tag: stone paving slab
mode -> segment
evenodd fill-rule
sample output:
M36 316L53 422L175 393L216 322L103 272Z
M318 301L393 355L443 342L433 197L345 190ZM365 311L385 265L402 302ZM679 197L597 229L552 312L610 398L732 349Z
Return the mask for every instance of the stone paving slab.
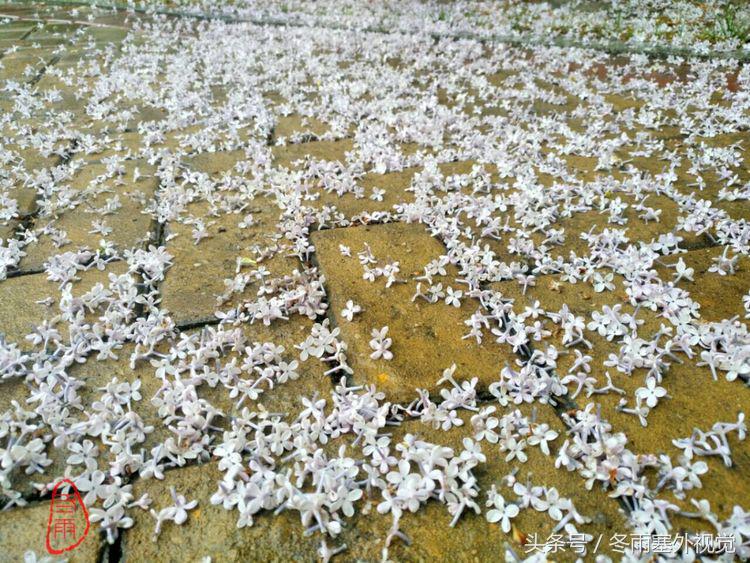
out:
M538 424L546 424L560 436L550 445L551 456L546 456L537 448L530 448L527 462L519 463L517 459L507 463L501 456L493 456L494 446L482 442L483 451L489 452L487 463L476 469L477 478L484 487L495 485L508 500L516 497L504 481L508 474L515 471L515 478L519 483L536 485L540 483L556 488L560 495L574 499L576 509L592 521L581 526L581 531L606 538L623 526L623 512L616 500L608 498L603 491L595 491L587 497L579 497L581 482L578 475L554 467L554 458L566 429L552 407L522 405L519 410ZM469 512L458 524L472 541L465 542L462 537L444 538L444 528L450 524L449 514L434 509L433 514L415 515L414 524L406 529L416 535L414 543L420 545L426 551L423 557L440 558L441 553L461 553L467 544L473 547L470 560L483 560L492 557L503 543L508 542L519 553L524 553L525 541L535 534L540 538L546 538L553 530L555 522L546 515L530 508L521 510L509 534L504 534L497 524L488 524L482 516ZM422 422L412 421L395 428L394 439L400 439L408 433L428 442L445 445L460 452L465 432L455 428L449 431L437 430ZM510 414L517 409L516 404L498 409L499 416ZM401 555L407 558L413 557L409 549L404 549ZM600 553L610 553L605 542L601 546ZM470 417L465 415L466 423Z
M53 48L49 47L41 47L37 48L31 47L11 54L7 54L1 59L2 65L0 68L0 80L6 81L8 80L25 82L29 82L36 78L39 73L44 69L45 64L49 63L54 57Z
M0 241L4 241L15 238L16 231L18 227L18 222L12 221L0 226Z
M143 156L142 151L146 144L141 135L136 132L108 132L92 139L92 147L84 150L75 146L71 147L68 158L70 162L81 161L89 163L100 162L116 157L120 157L126 160L137 160Z
M59 284L48 280L46 274L40 273L15 277L0 282L0 301L2 305L0 309L0 334L4 335L8 342L16 343L21 349L29 349L32 345L25 339L26 335L31 334L35 327L47 320L51 322L59 319L59 300L61 295ZM101 271L95 268L76 274L80 281L75 281L72 288L73 296L79 296L87 292L97 283L107 284L109 273L120 274L127 272L127 265L121 262L109 263L105 270ZM52 303L48 306L46 302L47 298L52 298ZM66 327L62 326L63 332Z
M225 388L218 386L213 388L203 385L198 390L198 394L224 413L226 419L239 416L245 407L256 409L261 406L269 412L287 415L295 412L302 403L302 399L314 397L327 398L333 388L334 378L326 373L330 366L313 357L301 362L296 349L310 334L314 322L304 317L296 316L289 320L280 322L267 327L258 322L243 328L242 332L248 346L269 343L277 347L283 347L282 359L290 364L297 361L297 379L287 381L274 387L262 386L263 391L256 401L247 400L239 404L238 398L233 398ZM237 355L228 351L218 359L224 365L234 360L240 361ZM191 330L188 334L198 334L204 329Z
M75 24L65 23L46 23L45 25L35 29L34 31L25 38L27 41L44 40L54 39L59 37L68 38L77 31L81 29L81 26Z
M96 78L81 78L77 76L80 71L76 67L72 67L66 59L77 62L85 57L85 53L73 49L73 53L68 52L55 62L36 83L39 94L44 95L54 92L57 98L51 106L59 111L69 111L73 113L80 119L88 119L87 115L78 90L79 85L92 90L96 83Z
M303 116L296 114L283 116L277 120L274 130L274 144L293 143L312 140L321 137L329 131L328 125L313 117Z
M213 177L220 177L227 173L232 174L235 172L235 167L248 160L248 156L245 150L237 150L233 151L209 152L199 154L186 159L186 165L196 171L208 174Z
M465 297L459 308L440 302L433 304L411 299L424 268L445 253L445 248L420 225L388 224L321 231L313 235L317 259L326 278L326 286L336 323L349 347L350 362L356 374L362 374L360 383L375 384L391 401L407 402L415 398L414 388L422 388L434 393L441 373L455 363L462 378L478 377L483 389L495 378L503 365L514 363L515 357L510 348L485 342L481 347L471 340L461 340L466 331L463 321L479 307L479 302ZM398 258L400 271L395 276L397 281L387 289L383 278L370 282L363 279L363 270L356 253L364 251L368 246L378 263L370 267L382 267ZM389 336L393 336L392 360L370 359L372 330L389 326ZM447 275L435 278L444 282L444 287L459 291L463 287L456 282L457 272L452 266L446 266ZM341 313L349 299L363 309L351 322L346 322ZM343 244L351 249L352 257L343 257L339 248Z
M289 512L274 520L258 518L258 524L250 528L237 529L235 514L220 507L211 505L207 500L216 490L222 475L215 463L168 472L164 481L154 479L136 481L135 493L139 496L146 493L152 498L154 507L158 510L165 507L171 499L169 487L174 486L177 492L191 499L200 498L199 506L190 513L188 520L183 526L165 524L158 542L153 540L154 520L147 512L138 511L133 514L135 522L132 532L127 533L123 541L123 550L126 561L162 560L167 561L183 561L186 552L191 561L199 561L207 555L216 561L233 561L243 559L278 561L313 560L318 541L314 537L303 537L299 523ZM172 550L164 551L163 545L173 546Z
M702 427L708 415L712 420L735 421L740 412L745 412L750 404L750 394L738 382L729 382L722 378L714 381L708 368L696 366L696 361L681 357L682 364L674 362L665 374L661 385L667 392L668 398L649 412L645 428L635 415L623 413L617 409L622 396L611 392L607 394L577 399L582 404L593 402L600 406L602 414L612 425L615 431L625 432L630 447L637 453L666 454L677 460L681 452L672 441L689 437L693 429ZM709 471L703 480L702 488L693 497L706 499L721 518L728 518L738 498L745 498L750 492L750 485L744 475L750 461L750 452L746 441L730 440L734 464L729 468L719 459L699 458L708 464ZM614 384L628 395L628 407L633 408L636 390L645 385L646 370L637 370L628 377L604 365L610 354L617 354L619 347L599 338L591 337L595 348L591 351L579 350L592 356L592 375L598 378L600 388L607 384L605 372L610 374ZM691 506L689 502L666 495L689 512ZM563 361L559 363L560 372L565 373L570 362ZM699 523L691 522L688 529L695 530Z
M0 26L0 40L19 40L25 37L33 29L33 25L26 22L15 22L11 21L10 23L5 23Z
M383 220L383 214L391 214L415 202L415 180L427 178L429 182L433 172L420 167L410 167L403 170L383 173L368 172L357 178L354 191L339 192L340 186L335 185L329 189L325 184L308 187L308 193L317 198L312 203L315 207L330 206L344 214L345 218L355 224L366 224L374 220ZM469 175L476 166L484 166L474 161L459 161L438 164L436 174L439 178L438 183L441 181L461 183L459 179ZM485 168L492 169L491 165ZM495 241L487 240L491 243Z
M125 39L129 30L124 28L119 29L112 27L99 27L91 26L84 28L84 36L87 38L92 38L94 41L108 43L118 43ZM120 23L119 19L112 19L108 21Z
M99 247L101 239L109 241L119 250L134 249L146 244L152 237L152 219L144 213L145 207L154 195L158 186L158 179L154 177L152 168L145 163L128 162L124 164L120 173L110 173L106 165L96 164L85 166L70 179L70 186L73 191L72 205L59 207L50 215L42 212L36 217L35 226L39 235L38 241L26 248L26 255L19 266L23 270L37 270L53 255L70 250L84 248L95 250ZM49 229L65 232L68 243L60 247L56 245ZM132 181L137 168L144 175L136 181ZM109 230L106 234L96 230L98 224ZM59 206L64 202L52 201L52 205Z
M624 229L631 245L640 242L649 242L666 233L677 232L684 238L683 245L687 247L705 244L706 238L689 233L684 233L677 228L680 212L676 203L663 196L650 196L642 200L614 193L610 196L601 208L577 213L568 218L562 218L554 223L554 228L564 229L564 240L562 244L553 245L541 234L531 237L538 244L549 244L553 255L567 257L573 251L579 256L588 254L590 246L582 236L591 233L600 233L606 229ZM662 211L658 220L642 220L643 212L635 209L639 204ZM628 206L622 214L612 211L621 205Z
M345 139L338 141L317 141L306 143L300 143L281 146L275 146L271 149L274 155L275 166L281 167L292 168L299 161L304 161L306 157L317 160L330 161L346 162L347 159L346 154L353 149L353 142L349 139Z
M750 260L747 256L728 251L720 247L713 247L699 250L694 250L675 256L665 257L662 261L664 265L658 265L657 270L664 281L674 280L676 274L676 265L681 259L687 268L693 268L693 280L683 278L676 282L677 286L689 292L691 298L700 304L701 320L719 322L724 319L730 319L742 311L742 297L750 291ZM725 257L734 262L732 274L730 269L723 276L711 271L719 266L716 260Z
M288 256L283 244L277 253L266 259L260 259L253 249L275 242L267 236L279 218L279 210L271 201L259 198L241 213L213 216L204 204L191 211L193 217L204 224L210 236L194 244L193 233L197 225L193 223L170 223L167 229L167 250L174 258L174 264L168 272L162 285L162 305L168 310L178 325L193 323L213 319L216 311L229 309L236 301L221 303L219 299L227 290L224 280L232 280L238 274L238 261L249 260L258 262L250 270L264 267L274 276L290 275L295 269L301 269L301 263L293 257ZM258 282L249 284L246 290L247 295L257 290ZM240 226L248 215L252 217L252 225L247 227ZM195 256L196 248L201 251L201 256Z
M403 171L382 174L374 173L367 173L356 181L357 189L361 188L361 195L350 191L340 194L335 191L327 191L324 187L310 190L312 194L318 195L318 199L312 203L316 206L331 206L341 213L348 219L353 219L356 223L358 218L363 222L367 222L369 216L379 213L390 213L396 205L413 202L413 196L407 192L416 170L408 169Z

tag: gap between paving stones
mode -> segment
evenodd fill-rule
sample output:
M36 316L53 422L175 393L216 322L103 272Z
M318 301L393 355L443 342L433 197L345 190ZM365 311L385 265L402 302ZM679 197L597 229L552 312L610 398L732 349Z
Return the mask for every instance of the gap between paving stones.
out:
M614 55L619 54L633 55L638 54L660 59L679 57L708 60L735 60L741 62L750 62L750 50L720 51L704 51L691 48L645 43L626 43L619 41L584 41L568 39L559 36L543 37L529 35L483 34L470 32L432 33L425 34L437 42L442 39L463 40L473 40L483 43L503 43L521 47L556 47L594 50ZM261 26L282 27L308 27L341 31L387 34L393 31L380 27L368 27L361 29L355 29L342 25L310 25L271 18L243 18L219 14L194 13L157 7L146 8L136 7L118 3L87 2L78 0L46 0L43 4L58 5L77 5L116 10L134 12L150 15L156 14L180 18L191 18L201 20L218 20L228 23L250 23Z

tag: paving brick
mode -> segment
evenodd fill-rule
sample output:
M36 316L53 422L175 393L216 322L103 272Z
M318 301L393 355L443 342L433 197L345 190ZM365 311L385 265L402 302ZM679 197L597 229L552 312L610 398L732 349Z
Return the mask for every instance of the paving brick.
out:
M36 202L37 196L36 191L29 186L26 186L22 184L16 184L16 185L6 190L5 193L16 201L18 216L22 218L27 217L35 212L37 208Z
M64 111L73 113L76 118L76 123L81 124L89 120L86 110L89 97L93 93L97 78L93 77L82 76L81 71L71 64L71 61L78 61L84 59L86 53L73 49L75 54L68 52L67 56L67 62L60 64L60 60L56 61L55 65L48 69L36 84L40 96L48 95L55 91L58 97L54 102L45 104L45 109L60 112Z
M73 36L64 35L60 34L61 35L49 35L41 37L37 35L34 39L30 36L24 39L24 43L31 46L33 48L54 48L69 45Z
M46 63L53 59L53 49L49 48L31 48L4 55L0 61L0 82L7 81L14 81L27 82L35 78L44 67Z
M609 553L607 540L614 533L626 533L628 527L619 504L598 489L587 495L580 495L583 480L579 475L555 468L554 461L565 434L566 428L549 405L536 405L533 409L524 404L520 411L538 424L547 424L560 435L550 445L550 456L546 456L536 447L527 448L528 459L524 464L517 461L506 462L498 447L485 442L480 443L488 461L474 470L481 489L486 492L494 483L507 501L515 500L516 496L508 487L501 485L503 478L515 470L517 481L556 488L562 496L571 498L579 512L593 521L581 526L578 530L597 537L603 535L600 553ZM428 503L423 512L404 515L402 529L413 539L414 545L407 547L397 542L392 554L396 559L439 560L442 554L453 554L468 561L481 561L494 558L507 541L519 555L525 553L524 546L518 541L520 537L536 534L538 540L545 541L556 524L548 515L529 509L522 510L512 522L514 530L506 536L497 524L488 524L484 516L469 511L462 517L452 534L448 526L452 518L444 507L436 503ZM449 447L459 453L463 448L462 441L468 434L470 412L460 414L466 425L447 431L437 430L419 421L408 422L393 430L394 444L407 433L412 433L422 440ZM373 524L378 533L368 535L384 538L391 523L382 517ZM358 516L365 531L373 525L367 521L376 519L369 516ZM508 414L518 407L499 407L496 416ZM573 557L569 551L564 557Z
M403 171L382 174L372 173L366 174L356 181L356 186L362 190L361 197L352 192L346 192L340 195L335 191L326 191L321 185L311 189L311 194L316 194L320 197L311 204L317 207L333 206L348 219L359 218L365 219L363 214L368 215L378 212L394 212L394 205L411 202L414 198L412 194L406 191L409 187L416 170L411 168ZM370 198L376 192L373 190L383 190L382 201Z
M130 26L131 16L125 11L100 10L95 8L91 9L84 5L81 9L81 17L86 16L86 20L94 24L117 26ZM91 17L89 20L89 14Z
M681 364L674 361L664 375L661 385L669 395L647 414L648 427L643 427L636 416L619 411L617 407L622 397L612 392L587 398L582 394L576 401L580 406L592 402L600 406L602 416L612 424L614 431L624 432L628 438L628 447L638 454L668 454L676 465L682 451L674 446L673 440L689 437L695 427L709 431L705 421L735 422L740 412L747 412L750 407L750 393L738 382L728 382L721 375L715 382L706 367L697 367L695 358L691 360L680 354ZM750 483L744 474L750 465L750 443L731 437L730 442L734 462L733 467L727 467L717 458L698 458L708 463L710 472L701 478L704 487L690 493L687 500L680 501L665 491L664 495L680 505L687 511L691 510L689 498L709 500L713 509L723 518L728 518L737 499L750 496ZM606 384L605 372L609 373L615 386L625 391L629 408L635 406L635 390L645 385L646 370L638 369L628 376L604 365L610 354L617 354L621 344L608 342L603 338L591 335L593 349L588 351L578 347L581 352L592 356L592 375L597 378L599 388ZM565 373L572 360L570 355L558 364L560 373ZM696 529L698 523L692 522L688 529ZM656 486L656 478L650 484Z
M125 533L123 544L124 562L152 560L169 561L199 561L207 555L215 562L240 560L289 561L313 560L315 551L319 544L317 538L304 536L302 526L295 515L285 512L276 517L258 518L254 527L238 529L236 523L238 514L210 504L209 499L218 488L218 483L223 476L214 463L169 471L164 480L139 480L135 483L134 492L137 496L148 493L156 510L167 507L171 500L169 487L174 486L177 492L184 495L190 500L199 500L198 507L190 512L187 522L180 527L169 523L164 526L157 541L153 541L154 519L147 513L137 509L131 512L136 524Z
M13 18L34 18L38 17L38 9L31 5L19 5L9 4L3 6L0 12L4 18L6 16Z
M147 451L174 435L164 424L151 400L163 386L162 381L155 376L155 368L146 360L139 361L134 369L130 367L130 356L134 350L131 344L116 351L119 359L100 362L90 357L85 363L73 365L69 371L71 376L83 382L79 394L84 408L90 409L94 401L99 400L102 392L100 388L116 378L120 382L141 382L141 401L132 403L132 409L139 414L145 424L153 426L154 430L138 448ZM223 412L225 416L214 423L220 427L226 427L230 416L238 416L242 408L249 406L256 409L261 405L270 412L295 413L300 407L300 397L328 397L333 387L331 379L324 373L327 367L317 359L312 358L300 363L298 370L299 378L266 390L254 404L246 400L240 408L236 406L237 400L229 397L229 391L220 385L214 388L204 385L197 387L198 395ZM267 327L259 323L242 327L246 344L270 342L285 349L284 360L290 362L298 358L298 351L294 348L309 335L313 320L296 317L289 321L280 320ZM48 446L47 453L53 463L41 474L12 476L12 486L30 498L34 497L37 485L50 483L65 472L67 451ZM0 413L10 409L12 399L24 403L30 394L29 388L20 379L0 382ZM114 461L115 455L97 438L90 437L99 448L103 471L107 468L106 461ZM230 349L216 359L225 364L238 356ZM200 372L203 368L203 364L193 363L192 367ZM201 328L188 333L200 336ZM202 330L213 331L214 326Z
M675 186L678 192L684 195L692 195L697 199L711 200L713 207L723 210L734 219L750 219L750 204L746 199L722 200L719 195L722 190L730 191L734 188L739 188L750 180L747 163L750 136L745 132L718 134L714 137L696 137L689 140L675 139L667 141L665 148L676 153L680 160L680 166L673 171L676 176ZM715 167L701 168L694 155L701 159L709 148L731 148L737 151L740 160L734 165L728 165L727 169L736 177L734 186L728 186L728 178L724 178ZM640 156L632 159L637 168L656 174L663 172L668 166L666 159ZM703 186L699 185L696 169L704 182ZM698 164L697 168L693 171L694 164Z
M444 253L444 247L420 225L389 224L315 232L312 238L326 283L329 301L344 340L348 343L350 362L360 383L376 384L392 401L409 401L415 397L414 388L425 388L433 392L443 370L455 363L462 378L478 376L482 389L495 380L505 363L514 363L515 357L510 348L492 343L489 335L481 346L470 340L461 340L466 331L464 323L479 306L477 301L464 299L459 309L444 303L429 304L423 300L411 301L417 283L414 278L423 274L423 267ZM365 249L367 243L381 266L397 258L400 263L400 272L396 277L408 281L386 288L382 278L372 283L363 279L363 270L355 253ZM393 340L393 360L370 359L371 330L389 326L389 335ZM363 307L363 312L350 323L340 316L348 299ZM448 276L435 278L435 283L442 282L444 287L463 288L456 281L457 271L447 267ZM349 245L354 255L350 258L341 257L339 244Z
M76 192L75 196L80 199L75 208L57 211L55 216L41 214L37 217L34 225L37 230L50 226L66 232L70 243L57 248L50 235L40 234L38 242L33 243L26 248L26 255L19 264L21 270L35 270L40 268L51 256L75 249L85 248L94 249L98 248L102 239L112 242L118 250L138 248L151 239L153 219L143 211L155 193L158 186L158 180L153 174L153 170L144 162L124 162L124 174L101 182L97 178L104 177L108 168L103 164L92 164L84 167L71 179L70 184ZM98 232L91 233L95 221L101 221L113 231L105 236ZM121 206L107 213L102 211L115 197ZM136 167L144 176L133 182Z
M12 401L16 401L20 404L23 404L29 396L28 389L22 378L14 378L0 381L0 414L7 412L9 409L13 408Z
M348 192L340 196L334 192L327 192L321 189L319 203L327 205L333 205L349 219L353 218L367 220L361 214L373 214L379 212L395 212L395 207L413 203L415 199L414 195L410 190L415 176L424 172L423 167L411 167L400 171L383 173L369 172L357 180L357 185L363 189L363 197L358 198L352 193ZM445 181L454 176L468 175L478 163L474 161L459 161L438 164L438 168ZM382 201L370 199L376 190L383 190ZM487 165L484 167L492 170L492 166Z
M704 183L701 188L697 183L698 177L689 172L690 161L686 159L683 163L680 172L686 181L677 186L679 191L685 195L691 195L697 200L706 200L712 203L712 207L724 211L731 218L735 220L750 220L750 201L746 199L741 199L728 200L721 197L723 191L730 192L734 189L739 189L750 181L750 177L746 171L748 159L746 156L742 165L732 170L735 182L733 186L728 186L728 179L723 178L715 169L703 170L700 175Z
M173 257L173 264L166 274L162 287L162 306L170 311L175 322L179 325L214 319L215 311L230 309L236 301L219 305L216 299L226 291L224 280L234 278L236 274L237 260L241 258L258 258L252 249L256 246L263 248L276 243L268 234L273 232L280 213L275 204L265 199L258 199L240 214L231 213L214 217L208 211L204 204L197 204L192 213L193 217L203 219L211 236L203 240L196 246L192 237L194 226L185 222L171 222L167 230L167 250ZM301 269L301 264L296 258L288 257L286 251L282 249L273 256L257 264L266 267L273 277L292 273L296 269ZM249 213L253 215L253 225L247 228L238 226ZM251 284L244 294L254 296L258 284Z
M124 40L130 30L113 27L108 27L88 26L84 28L84 37L91 38L99 43L113 43L117 44Z
M247 154L244 150L236 150L234 151L206 152L195 155L185 159L185 162L192 170L205 173L214 178L218 178L228 173L234 175L240 174L235 167L239 164L245 162L251 162Z
M60 163L60 156L53 154L47 156L32 148L23 148L12 145L5 147L11 151L12 159L8 166L0 174L0 182L2 182L2 191L10 198L15 199L17 206L18 217L26 217L34 213L37 209L37 193L28 180L46 175L50 169Z
M60 296L59 284L47 280L46 274L31 274L12 278L0 282L0 333L5 335L7 341L17 343L21 349L31 349L31 344L25 340L25 336L46 319L52 321L59 316L58 304ZM78 274L80 281L76 281L73 286L73 295L78 296L88 291L97 283L107 284L109 272L120 274L127 271L127 265L122 262L110 264L104 271L93 269ZM50 307L35 302L47 299L51 296L56 302Z
M46 39L52 37L67 37L73 34L81 28L79 25L60 22L62 23L47 23L42 26L35 29L26 39L30 41Z
M85 152L78 147L72 147L69 158L71 162L79 161L90 162L99 162L114 157L122 157L129 160L134 159L136 160L144 156L142 152L147 145L143 137L138 132L130 132L118 133L115 132L111 133L103 133L93 138L95 148L90 152Z
M298 114L292 114L279 117L274 128L274 142L281 140L292 143L319 138L329 131L329 126L325 123L313 117L302 116Z
M85 384L78 390L84 409L90 409L94 401L100 400L102 387L116 378L120 382L141 382L141 401L132 403L132 408L143 420L146 425L151 425L154 429L138 447L146 451L174 436L158 415L158 409L150 402L164 384L155 374L155 368L146 360L138 361L134 369L130 367L130 357L135 348L129 344L116 351L118 358L101 362L90 357L85 363L73 365L68 373ZM245 401L241 407L236 407L237 400L229 397L229 391L220 385L213 388L201 384L197 389L198 396L208 401L225 414L214 423L220 427L226 427L230 416L238 416L243 407L264 408L271 412L294 413L300 408L300 397L328 397L333 387L331 379L324 373L327 368L316 358L300 363L298 370L299 378L266 390L256 402ZM297 317L288 321L280 320L267 327L261 324L245 325L242 329L245 345L269 342L285 348L284 360L290 362L299 358L295 347L309 335L313 320ZM11 481L14 488L30 498L34 498L38 486L50 483L66 471L67 451L48 446L47 453L52 462L43 474L13 476ZM24 403L30 394L30 388L19 379L0 382L0 413L10 409L12 399ZM115 457L98 438L90 437L100 449L101 470L106 470L108 461L114 461ZM217 361L225 363L237 358L237 354L228 349L217 357ZM201 330L214 331L215 326L188 332L200 338ZM205 365L193 362L191 367L200 372ZM205 364L210 368L214 364Z
M516 280L506 281L489 284L488 288L498 292L504 299L513 300L515 313L523 313L526 307L531 307L536 301L540 302L541 307L549 311L557 312L563 305L567 305L571 311L579 315L588 313L605 305L610 305L614 303L623 303L627 301L624 280L618 276L611 281L615 286L615 290L597 293L591 284L584 282L573 284L560 282L558 275L543 275L536 278L533 285L528 285L525 290L523 284Z
M0 25L0 40L17 40L21 39L29 33L33 29L33 25L27 22L11 22Z
M258 343L270 343L284 348L283 361L290 363L296 361L300 363L297 371L299 378L282 384L278 384L272 389L265 387L257 401L246 400L238 407L238 399L229 397L230 391L221 385L212 388L207 385L201 385L198 389L199 396L207 400L226 415L225 422L230 417L239 416L245 406L257 411L260 405L270 412L294 415L301 407L301 399L315 396L328 399L333 388L333 378L324 373L331 367L316 358L309 358L305 361L299 361L299 351L295 347L303 342L310 334L314 322L306 317L294 316L288 320L278 319L269 326L257 323L241 326L246 346ZM242 364L242 358L232 351L228 350L218 359L224 365L236 358ZM200 334L201 330L212 331L212 327L190 331L190 334ZM203 366L195 366L198 371Z
M618 198L628 207L623 214L624 222L611 221L609 212L596 209L574 213L571 217L562 217L553 224L551 228L564 229L564 240L562 245L546 243L552 255L568 257L570 252L575 252L579 257L590 254L589 244L581 236L591 232L597 234L607 229L612 230L616 229L624 230L631 244L654 241L662 234L674 232L683 238L683 248L704 244L707 238L677 230L677 223L680 213L678 205L667 197L651 195L646 198L644 205L662 211L658 221L652 220L647 221L641 218L642 213L633 208L638 203L634 198L627 195L614 193L608 198L610 202L615 202ZM531 238L538 244L545 243L546 237L543 233L536 233Z
M16 231L19 225L18 221L10 221L8 222L0 223L0 244L2 244L6 241L15 238Z

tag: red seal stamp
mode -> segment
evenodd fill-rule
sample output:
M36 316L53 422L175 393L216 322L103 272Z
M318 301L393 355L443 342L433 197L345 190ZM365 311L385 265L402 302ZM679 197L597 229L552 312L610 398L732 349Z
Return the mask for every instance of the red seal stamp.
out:
M88 512L74 483L68 479L63 479L54 485L50 507L48 525L46 535L46 547L49 554L58 555L76 548L83 542L89 530L90 525Z

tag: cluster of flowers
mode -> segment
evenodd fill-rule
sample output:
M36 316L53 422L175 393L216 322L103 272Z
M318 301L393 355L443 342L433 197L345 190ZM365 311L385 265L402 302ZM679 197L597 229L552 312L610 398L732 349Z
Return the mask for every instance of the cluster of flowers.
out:
M48 74L87 101L78 121L60 106L60 92L14 81L1 86L16 108L2 119L4 144L22 149L2 149L0 220L16 226L13 237L0 243L0 279L23 272L25 257L49 241L53 249L43 274L60 289L55 315L35 328L24 344L0 339L0 379L22 387L27 397L0 415L0 486L8 507L29 501L23 474L41 480L38 489L49 492L55 476L70 476L111 542L133 523L132 509L150 510L158 536L167 520L182 525L196 504L172 490L173 505L153 511L148 498L134 499L130 477L164 479L169 469L216 459L224 477L210 502L238 512L238 526L251 526L260 515L296 510L307 532L337 537L356 510L375 510L393 517L383 556L395 539L408 540L400 519L430 502L443 503L455 524L465 513L482 511L478 468L490 458L524 464L535 446L559 468L579 473L588 488L602 488L623 501L635 531L662 535L671 528L669 513L690 514L736 536L740 555L750 555L750 517L739 505L726 520L711 512L708 500L690 498L698 513L684 513L660 493L687 498L699 489L709 465L694 456L716 456L731 464L728 433L746 438L743 418L676 441L681 457L632 453L595 402L577 406L571 401L612 393L623 396L616 410L648 423L649 412L668 403L670 365L686 360L732 382L750 380L750 335L738 319L704 323L691 280L736 278L750 249L750 223L735 216L734 207L750 199L738 146L712 148L713 137L748 129L750 72L730 62L687 62L693 81L655 89L652 74L679 80L676 66L635 57L617 67L608 58L580 50L534 48L532 59L501 45L396 34L360 35L345 31L266 28L217 22L153 21L127 38L119 49ZM395 405L374 388L356 386L339 328L330 321L324 278L314 265L311 230L389 221L420 223L445 245L445 254L425 264L411 300L468 309L464 339L507 345L519 358L483 390L476 378L457 380L455 365L445 370L435 390L419 390L408 405ZM162 283L172 262L170 244L183 225L199 253L207 238L220 236L228 217L247 240L217 300L217 325L180 332L161 303ZM503 482L518 497L510 502L493 486L488 490L486 518L506 532L522 508L546 512L559 530L575 533L587 520L554 486L519 483L511 473ZM320 362L337 384L330 398L304 397L299 412L267 412L259 404L276 389L304 378L307 361ZM122 245L108 222L128 204L150 216L163 236ZM313 139L342 141L350 150L281 166L271 146ZM95 385L80 375L81 364L118 360L122 353L132 369L152 370L144 380L107 379ZM549 282L550 293L566 287L592 289L598 305L580 308L523 301ZM381 261L366 247L357 253L364 280L406 283L399 260ZM313 325L304 341L285 347L244 333L305 319ZM365 176L412 170L414 175L394 206L385 206L382 188L364 189ZM409 433L394 439L398 424L410 427L417 420L437 431L463 432L459 449ZM388 326L368 327L372 360L391 360L398 337ZM116 142L90 124L137 134L141 146L83 165ZM275 125L292 114L326 125L323 134L274 136ZM89 247L78 249L60 218L92 214ZM216 176L199 170L192 157L215 153L236 156L234 167ZM38 211L33 223L19 223L19 186L36 193ZM705 271L691 265L684 249L703 246L715 253ZM65 158L32 173L22 165L24 153ZM633 405L604 368L643 380L632 389ZM538 414L552 408L564 413L565 439ZM107 270L107 280L78 295L79 277ZM341 317L365 324L367 312L350 299ZM656 133L671 126L684 134L685 148L666 141ZM298 265L285 274L271 274L269 263L280 256ZM35 132L21 118L42 111L48 117ZM132 106L165 113L164 119L139 119ZM616 346L602 366L592 358L598 346ZM354 200L362 210L349 217L336 204ZM319 553L326 560L340 551L323 543ZM304 65L289 44L315 46L304 50ZM742 91L725 90L730 72ZM158 187L129 190L146 178ZM275 92L280 102L271 103L260 92ZM654 317L662 325L647 335Z

